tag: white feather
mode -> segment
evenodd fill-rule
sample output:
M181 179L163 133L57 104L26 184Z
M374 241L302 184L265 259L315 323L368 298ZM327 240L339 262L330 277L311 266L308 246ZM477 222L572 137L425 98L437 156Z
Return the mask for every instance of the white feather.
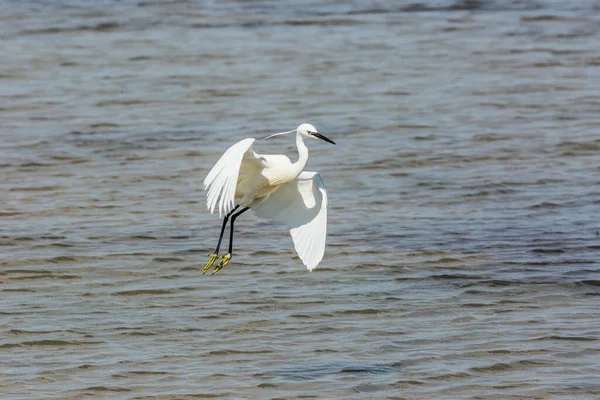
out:
M218 205L219 215L221 216L230 212L235 207L235 196L237 183L241 165L245 155L255 157L251 147L256 139L248 138L236 143L227 150L211 170L203 182L204 188L207 192L207 207L213 214Z
M304 171L296 179L281 185L263 202L252 208L256 215L260 218L270 219L288 225L298 255L309 271L313 271L323 258L325 247L327 224L327 193L322 178L318 173Z

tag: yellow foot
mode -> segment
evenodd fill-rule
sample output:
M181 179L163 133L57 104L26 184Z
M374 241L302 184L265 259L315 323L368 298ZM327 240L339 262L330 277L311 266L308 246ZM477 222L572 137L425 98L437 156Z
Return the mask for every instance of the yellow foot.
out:
M213 275L228 264L231 258L232 257L230 253L227 254L218 258L222 258L222 260L214 269L212 273Z
M219 257L218 254L210 254L209 256L210 258L208 262L204 267L203 274L205 274L210 268L218 257Z

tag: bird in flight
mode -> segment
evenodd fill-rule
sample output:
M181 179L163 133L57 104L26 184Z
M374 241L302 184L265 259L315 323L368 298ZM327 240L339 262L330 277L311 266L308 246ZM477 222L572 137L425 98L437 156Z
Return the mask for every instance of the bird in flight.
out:
M249 138L240 141L229 148L221 157L208 174L203 183L207 196L207 207L212 214L217 210L220 216L225 215L216 249L204 267L205 274L218 259L222 260L214 268L212 274L216 273L228 264L232 256L234 224L236 218L251 208L259 218L270 219L288 226L298 255L309 271L313 271L323 258L325 248L327 217L327 193L321 176L316 172L304 171L309 155L304 139L320 139L332 144L336 143L319 133L313 125L305 123L292 131L277 133L263 138L265 139L296 132L296 144L299 156L297 161L292 163L286 155L263 155L255 153L252 148L255 139ZM228 220L230 222L229 251L224 255L218 255Z

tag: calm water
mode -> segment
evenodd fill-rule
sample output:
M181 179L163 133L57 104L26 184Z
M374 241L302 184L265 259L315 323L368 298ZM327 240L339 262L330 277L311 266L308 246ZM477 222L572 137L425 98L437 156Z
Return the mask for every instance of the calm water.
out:
M591 0L573 5L547 1L443 2L319 2L309 5L299 1L143 2L111 1L0 2L0 249L0 392L2 399L381 398L497 398L586 399L600 396L600 262L600 11ZM317 271L308 273L296 256L286 230L246 214L237 225L236 256L217 276L203 276L201 270L216 242L220 221L205 210L201 182L225 148L241 139L292 129L302 122L310 122L339 145L312 142L309 169L321 172L330 194L327 254ZM256 145L256 151L294 153L293 139L285 137Z

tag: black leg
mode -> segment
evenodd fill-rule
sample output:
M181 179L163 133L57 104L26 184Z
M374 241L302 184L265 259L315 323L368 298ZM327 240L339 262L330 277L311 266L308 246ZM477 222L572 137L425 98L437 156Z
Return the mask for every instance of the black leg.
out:
M224 218L222 227L217 246L214 254L209 255L209 260L202 270L204 275L210 268L218 257L218 253L221 245L224 232L227 223L229 219L232 215L239 207L237 204ZM226 264L221 263L217 266L213 272L213 274L221 268Z
M231 219L230 227L231 231L230 232L229 251L226 255L217 257L222 260L213 270L212 274L215 274L221 269L227 265L232 257L233 236L234 226L234 222L237 217L249 209L249 207L245 207L240 211L236 214L229 213L227 217ZM219 246L220 244L223 233L221 231L221 237L219 241ZM215 260L211 257L211 262ZM216 254L211 256L212 257L216 257ZM205 273L208 268L205 267ZM225 225L224 223L223 228L224 230Z
M222 241L227 222L231 216L239 207L239 205L236 205L225 217L223 221L223 223L218 242L216 249L214 253L214 254L218 254Z
M229 249L229 254L232 254L233 240L234 225L235 219L246 211L249 210L249 207L245 207L239 212L238 213L231 216L230 230Z

